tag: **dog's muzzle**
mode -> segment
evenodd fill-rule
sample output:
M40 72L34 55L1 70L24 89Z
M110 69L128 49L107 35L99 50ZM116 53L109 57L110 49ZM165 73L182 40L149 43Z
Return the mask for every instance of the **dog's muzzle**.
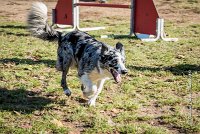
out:
M128 73L128 70L126 68L125 70L121 70L121 74L123 74L123 75Z
M110 69L111 74L112 74L114 79L117 83L121 82L121 74L123 74L123 75L129 72L128 71L127 69L121 70L120 74L118 71L117 71L113 69Z

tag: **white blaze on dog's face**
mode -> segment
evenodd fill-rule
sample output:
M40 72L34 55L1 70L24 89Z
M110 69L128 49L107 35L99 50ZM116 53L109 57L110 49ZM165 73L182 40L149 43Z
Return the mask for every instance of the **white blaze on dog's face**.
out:
M107 68L110 72L117 83L119 83L121 80L121 74L126 74L128 71L125 66L125 55L123 45L121 43L117 43L115 49L109 49L104 52L104 55L102 61Z

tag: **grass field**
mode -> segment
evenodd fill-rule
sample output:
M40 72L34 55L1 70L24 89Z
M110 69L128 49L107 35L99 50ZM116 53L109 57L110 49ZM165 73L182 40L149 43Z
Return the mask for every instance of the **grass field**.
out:
M82 23L82 27L90 25L105 25L109 27L105 30L95 31L89 33L99 40L112 45L119 41L125 45L126 55L127 60L126 65L130 72L123 78L123 83L116 85L113 80L106 82L105 86L97 101L96 107L88 107L80 89L80 83L78 79L76 70L70 70L68 78L69 86L72 90L72 97L65 96L60 85L61 73L56 71L55 66L56 58L57 44L47 42L31 37L26 30L26 25L24 22L10 21L5 21L4 17L0 17L0 116L0 133L42 133L116 133L135 133L139 134L143 133L148 134L200 133L200 37L200 22L195 23L183 22L179 24L171 21L167 21L165 26L167 34L171 37L179 37L179 42L167 42L161 41L148 43L140 41L133 37L119 36L115 38L101 39L100 35L108 34L125 35L129 30L128 18L124 20L119 17L114 17L115 21L109 21L113 18L103 18L99 24L99 20L89 20L85 19ZM183 6L179 6L199 12L199 7L192 7L190 3ZM189 90L190 79L192 82L192 91ZM190 70L192 74L192 79L188 76ZM190 116L190 106L192 106L192 116ZM189 101L192 93L192 103ZM193 0L193 3L198 2Z

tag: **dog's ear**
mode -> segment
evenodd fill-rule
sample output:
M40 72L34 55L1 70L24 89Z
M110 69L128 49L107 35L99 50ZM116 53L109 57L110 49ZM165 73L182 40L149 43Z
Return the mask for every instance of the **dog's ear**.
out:
M116 49L120 51L120 52L123 51L124 48L122 43L118 42L116 45Z
M102 43L101 54L105 54L106 51L108 51L108 45L107 47L104 43L103 45Z
M124 47L122 43L118 42L115 47L116 49L120 51L120 53L124 56L125 55L124 51Z

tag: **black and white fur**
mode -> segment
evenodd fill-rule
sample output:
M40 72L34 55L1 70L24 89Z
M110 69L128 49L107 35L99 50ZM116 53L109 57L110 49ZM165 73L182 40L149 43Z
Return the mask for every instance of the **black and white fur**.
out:
M85 32L77 31L66 33L62 33L55 30L47 24L47 8L42 2L38 2L33 4L28 16L28 27L33 36L40 38L44 40L53 41L58 41L57 60L56 66L57 70L62 71L62 76L61 85L66 95L70 96L71 92L68 87L66 80L67 72L68 74L69 67L74 66L78 67L78 76L82 84L81 88L83 92L84 96L85 96L89 99L88 103L90 106L94 106L97 98L103 87L105 81L111 77L113 77L117 83L121 81L120 74L126 74L127 70L125 66L125 57L124 48L121 43L117 43L115 48L111 47L104 43L98 41Z

